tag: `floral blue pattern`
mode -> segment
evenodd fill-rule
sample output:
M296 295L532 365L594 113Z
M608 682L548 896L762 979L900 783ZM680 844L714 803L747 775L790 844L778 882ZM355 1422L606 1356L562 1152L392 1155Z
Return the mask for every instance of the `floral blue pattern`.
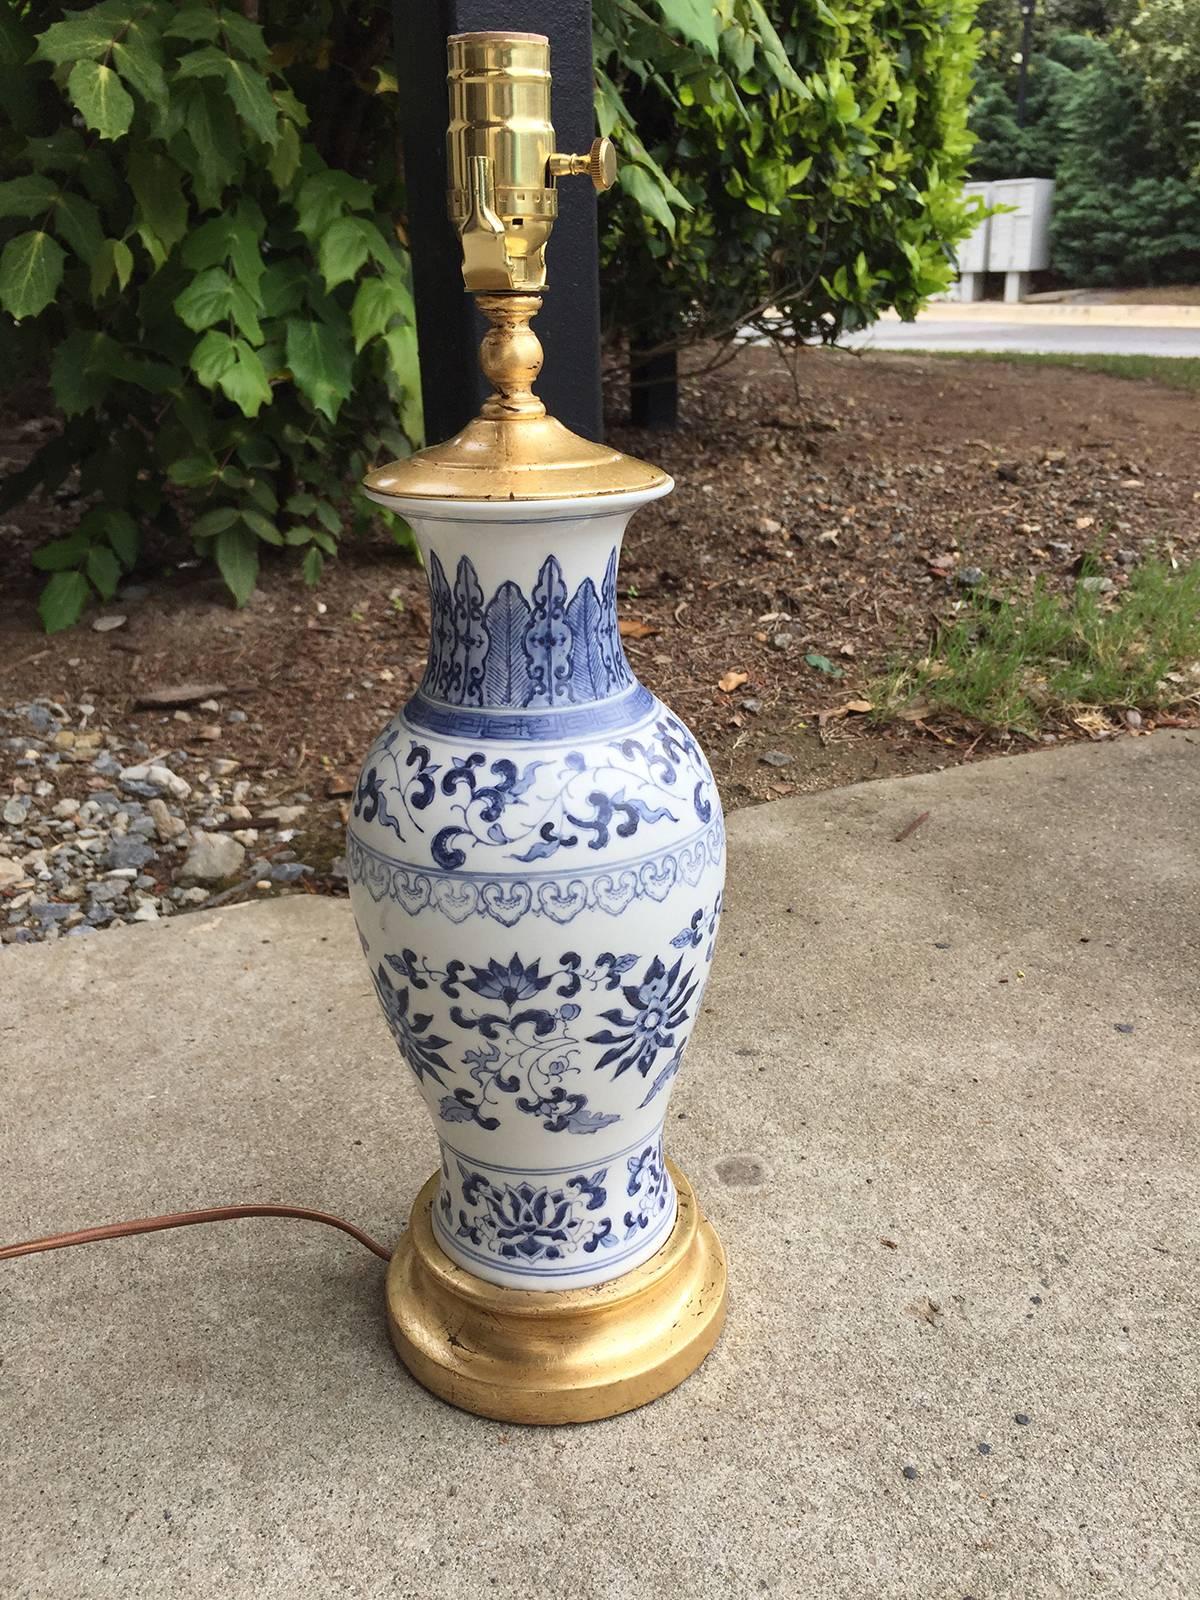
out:
M471 558L460 556L452 586L436 552L430 553L429 570L432 618L430 656L421 692L429 698L452 705L527 709L581 704L606 699L631 687L634 681L622 648L616 622L616 549L611 551L599 592L589 576L569 598L560 563L554 555L544 560L528 598L514 581L505 581L487 601Z
M409 948L385 956L374 970L376 989L396 1042L420 1081L427 1076L447 1090L437 1104L441 1122L470 1124L488 1133L501 1127L505 1106L539 1121L545 1132L592 1135L621 1120L619 1113L591 1105L587 1079L614 1065L613 1083L632 1065L645 1078L664 1056L670 1057L642 1104L646 1105L678 1069L691 1019L691 1004L704 975L680 957L668 972L661 960L605 950L585 964L576 950L564 951L554 964L522 958L515 950L506 961L491 957L484 966L455 959L438 968ZM452 1002L438 1019L415 1008L439 995ZM602 1009L602 996L621 992L622 1007ZM466 1068L471 1084L448 1082ZM641 965L641 981L625 981ZM410 1002L410 992L424 994L425 1001ZM600 1020L617 1026L593 1031ZM600 1053L589 1045L609 1046Z
M438 1052L449 1046L449 1040L427 1032L434 1018L429 1014L409 1014L409 993L407 988L397 990L380 964L373 975L376 992L388 1023L398 1047L420 1082L426 1074L439 1084L443 1081L438 1073L451 1070Z
M623 515L602 506L570 519L519 510L498 515L413 518L429 575L433 635L422 684L371 747L352 799L346 861L355 916L381 1007L436 1125L444 1161L432 1220L439 1243L457 1265L489 1281L530 1289L606 1282L650 1258L670 1234L677 1202L661 1139L670 1084L680 1068L713 952L724 866L724 825L713 775L691 733L631 673L617 626L615 531Z
M616 1062L615 1080L632 1066L645 1078L661 1052L675 1046L677 1032L688 1022L691 1001L700 980L693 978L694 968L683 969L682 954L668 970L660 957L655 956L646 968L641 982L623 986L624 1006L605 1010L601 1016L613 1026L588 1036L588 1042L610 1046L596 1064L597 1070Z
M601 1168L589 1175L581 1173L554 1187L525 1180L515 1184L494 1182L459 1161L463 1205L458 1208L456 1235L506 1260L523 1262L558 1261L580 1249L587 1254L618 1243L610 1218L599 1222L586 1214L605 1208L607 1169Z
M624 1212L625 1239L635 1236L638 1231L649 1229L671 1200L671 1186L666 1167L661 1134L655 1141L627 1160L628 1179L625 1193L635 1202Z
M552 1172L521 1174L493 1168L443 1148L442 1183L436 1206L436 1224L458 1242L519 1271L530 1264L563 1262L574 1256L592 1256L599 1252L616 1252L619 1257L637 1251L669 1222L674 1193L665 1161L660 1130L625 1159L625 1181L617 1180L615 1193L610 1178L611 1162L590 1171L556 1169ZM449 1156L454 1155L452 1174Z

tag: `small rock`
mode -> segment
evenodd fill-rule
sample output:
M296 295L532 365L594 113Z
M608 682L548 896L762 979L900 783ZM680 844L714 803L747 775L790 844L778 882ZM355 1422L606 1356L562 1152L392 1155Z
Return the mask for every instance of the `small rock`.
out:
M263 809L259 814L258 820L274 824L278 827L289 827L303 820L306 814L306 808L302 805L289 806L278 805Z
M749 697L739 702L739 708L744 711L750 714L756 715L760 713L762 709L762 702L760 698L756 697Z
M71 903L55 902L33 903L29 908L30 914L45 927L64 921L76 910Z
M226 814L229 820L244 823L252 822L252 814L249 808L239 803L233 803L226 807Z
M1116 588L1112 579L1106 576L1090 575L1078 579L1078 586L1086 592L1099 593L1110 593Z
M1139 711L1135 708L1130 708L1124 712L1124 719L1128 727L1135 730L1141 728L1143 720Z
M759 759L760 763L776 768L780 768L790 764L795 760L794 756L777 750L772 750L763 753Z
M201 904L209 898L208 891L197 886L179 891L178 897L181 903L193 905Z
M1114 1024L1115 1031L1125 1035L1132 1034L1135 1030L1135 1025L1127 1022L1123 1022Z
M128 766L120 771L119 780L123 788L140 795L149 790L151 794L165 790L178 800L186 800L192 791L189 783L164 764Z
M54 734L52 742L53 748L61 751L73 749L76 742L76 734L70 730L61 730Z
M913 1481L919 1477L918 1469L912 1465L905 1465L902 1469L902 1475L906 1480Z
M62 819L74 818L80 809L80 803L77 799L69 798L64 798L53 807L53 816Z
M158 838L165 843L177 837L186 830L186 821L172 814L163 800L159 796L148 801L147 811L154 824Z
M153 922L159 920L159 910L153 901L147 901L140 905L133 914L130 920L137 923Z
M26 822L32 807L32 799L27 795L14 795L5 803L2 813L3 821L11 826L20 827Z
M116 878L110 878L100 882L94 882L88 885L89 896L93 906L108 906L123 897L127 888L127 881Z
M771 647L780 651L784 651L790 648L793 642L793 636L790 632L782 631L772 636L770 640Z
M1127 549L1117 550L1116 557L1116 561L1119 566L1126 569L1131 568L1137 565L1139 560L1138 553L1134 550Z
M192 843L181 869L181 876L205 882L219 882L235 875L243 865L246 855L244 847L229 834L209 833L197 830L193 833Z
M955 576L955 581L958 586L965 588L975 588L984 582L984 573L979 567L971 566L959 570Z
M17 863L6 857L0 857L0 890L24 880L25 875L23 868Z
M298 881L303 877L312 873L312 867L296 862L281 863L272 866L270 872L271 880L278 883L293 883Z
M1028 1425L1031 1420L1029 1415L1022 1413L1016 1413L1013 1420L1019 1425Z
M33 704L16 707L16 712L40 735L50 734L54 728L54 720L47 709L40 705Z
M248 714L241 710L235 709L227 712L227 721L231 723L245 723L248 719Z
M127 870L139 868L154 858L154 850L136 835L113 839L106 854L106 865L111 870Z
M755 525L755 531L759 534L766 537L777 535L783 531L783 525L778 520L768 517L762 517Z
M230 776L238 770L241 764L238 760L230 758L215 759L211 764L211 769L213 774L218 777L225 777Z
M123 614L106 614L95 619L92 624L92 630L102 633L110 631L124 626L128 618Z

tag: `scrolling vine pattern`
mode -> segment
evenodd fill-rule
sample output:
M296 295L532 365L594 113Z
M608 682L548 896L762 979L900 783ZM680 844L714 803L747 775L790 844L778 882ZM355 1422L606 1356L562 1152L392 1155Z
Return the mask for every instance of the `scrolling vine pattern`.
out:
M476 568L468 555L460 557L452 585L436 553L430 553L429 572L432 620L429 658L422 689L431 699L471 707L529 709L579 704L610 697L629 687L634 680L620 643L616 603L617 551L612 549L599 590L590 576L569 597L559 560L551 555L543 562L529 597L511 580L502 583L489 600L485 598Z
M695 741L677 718L663 711L642 738L629 737L522 764L505 757L491 760L479 750L435 762L429 746L411 738L405 753L401 728L391 726L374 746L355 790L352 813L364 823L377 822L406 843L411 832L427 836L432 863L448 872L497 857L529 865L569 851L601 852L663 822L678 823L686 809L705 825L715 812L712 775ZM426 828L426 813L439 801L436 819L442 826Z

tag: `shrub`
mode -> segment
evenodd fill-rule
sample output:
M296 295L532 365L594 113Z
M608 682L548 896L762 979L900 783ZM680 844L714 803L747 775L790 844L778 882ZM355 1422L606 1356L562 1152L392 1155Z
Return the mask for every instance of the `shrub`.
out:
M951 281L953 250L974 224L960 191L969 148L966 111L975 38L970 24L976 0L834 0L814 6L806 0L726 0L708 7L686 0L657 0L656 14L630 0L596 0L595 15L599 124L621 144L626 161L603 241L602 299L607 330L643 347L707 337L730 338L747 322L780 339L833 338L894 306L907 316Z
M973 177L1049 176L1058 180L1052 228L1052 264L1055 270L1077 284L1164 283L1192 281L1200 251L1200 196L1188 168L1196 155L1185 139L1192 102L1180 86L1200 78L1200 63L1181 47L1173 52L1163 40L1169 25L1183 20L1172 0L1145 0L1138 13L1143 26L1115 30L1106 38L1077 34L1053 35L1030 61L1026 126L1017 128L1011 77L994 60L980 70L971 118L978 141L971 163ZM1163 88L1170 83L1180 90L1173 98Z
M1087 59L1074 73L1060 103L1061 149L1052 236L1053 259L1056 269L1080 284L1167 283L1193 279L1200 250L1200 194L1181 169L1177 149L1156 145L1140 84L1107 43L1094 40Z
M338 500L380 448L402 454L420 434L415 338L407 266L388 219L383 186L327 161L311 131L309 109L290 81L313 80L303 25L274 57L261 27L216 0L104 0L80 11L41 6L8 11L0 28L5 182L0 183L0 304L12 320L0 327L0 354L8 383L46 374L66 425L4 489L8 506L38 487L51 490L75 473L85 510L73 532L36 552L35 563L50 574L39 607L49 631L74 622L93 590L107 598L136 561L144 530L188 536L200 556L213 558L239 604L254 587L261 543L295 549L307 581L315 583L345 524ZM353 523L369 514L357 498L348 513Z

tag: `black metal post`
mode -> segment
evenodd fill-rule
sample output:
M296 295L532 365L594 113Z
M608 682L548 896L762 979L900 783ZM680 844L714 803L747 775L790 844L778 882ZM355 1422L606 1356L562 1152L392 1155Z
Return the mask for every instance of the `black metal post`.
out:
M651 354L642 352L635 343L630 349L629 361L630 383L630 421L633 426L659 430L672 430L677 427L679 394L677 350L672 349Z
M460 430L476 413L486 390L478 369L478 345L485 327L462 283L460 246L446 211L446 38L453 33L486 30L540 32L549 36L553 82L552 112L559 150L586 151L594 135L591 0L394 0L409 238L412 262L427 441L437 442ZM597 219L596 195L585 178L570 178L560 185L560 214L548 248L549 288L535 326L547 356L538 391L551 413L575 432L596 440L602 436Z
M1025 125L1028 68L1032 45L1032 33L1036 0L1022 0L1021 10L1022 18L1022 31L1017 88L1016 120L1019 128Z

